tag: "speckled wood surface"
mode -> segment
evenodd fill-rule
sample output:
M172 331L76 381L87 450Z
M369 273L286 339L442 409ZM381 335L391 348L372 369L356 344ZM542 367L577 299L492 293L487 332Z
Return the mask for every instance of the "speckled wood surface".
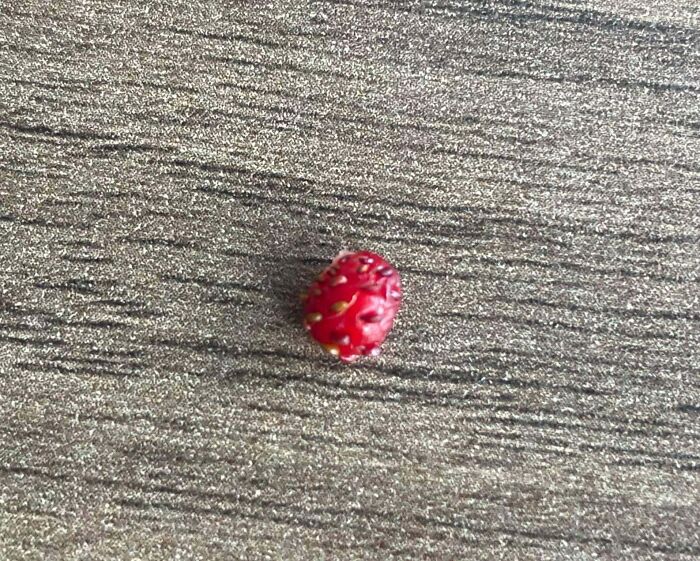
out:
M700 558L700 10L696 1L344 0L299 2L0 1L0 560L469 560L687 560ZM405 302L382 356L346 367L323 353L304 333L297 295L340 249L368 249L386 256L402 272Z

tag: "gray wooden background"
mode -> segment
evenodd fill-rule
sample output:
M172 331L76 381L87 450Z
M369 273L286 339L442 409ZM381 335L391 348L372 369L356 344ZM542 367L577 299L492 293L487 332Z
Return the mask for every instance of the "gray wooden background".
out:
M0 560L334 559L683 560L700 558L700 9L696 0L290 1L0 1ZM311 344L300 325L297 293L336 252L349 247L381 251L402 270L406 303L382 357L349 367L336 363Z

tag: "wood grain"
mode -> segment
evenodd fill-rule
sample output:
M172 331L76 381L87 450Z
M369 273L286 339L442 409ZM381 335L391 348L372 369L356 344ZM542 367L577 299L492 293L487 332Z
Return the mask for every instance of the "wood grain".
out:
M388 559L684 560L700 558L700 26L696 1L447 1L184 2L0 1L0 473L0 558L4 560L227 559ZM344 248L368 248L384 254L403 272L406 302L382 357L349 367L334 363L309 342L300 326L296 294L335 253Z

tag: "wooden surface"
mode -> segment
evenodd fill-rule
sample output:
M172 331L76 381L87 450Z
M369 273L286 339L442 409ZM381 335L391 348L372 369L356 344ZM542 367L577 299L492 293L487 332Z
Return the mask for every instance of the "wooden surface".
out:
M700 9L695 1L474 1L180 2L0 1L0 560L334 559L683 560L700 558ZM337 364L312 345L300 327L297 292L343 248L368 248L384 254L403 271L406 303L382 357L349 367Z

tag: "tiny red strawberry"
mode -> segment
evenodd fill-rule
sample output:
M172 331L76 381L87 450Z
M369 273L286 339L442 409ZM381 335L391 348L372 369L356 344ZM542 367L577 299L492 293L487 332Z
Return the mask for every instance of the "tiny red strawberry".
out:
M380 347L391 329L402 298L401 280L397 271L379 255L366 251L353 252L341 252L321 274L303 297L305 301L304 312L304 325L310 333L327 351L345 362L352 362L362 355L377 356L380 352Z

